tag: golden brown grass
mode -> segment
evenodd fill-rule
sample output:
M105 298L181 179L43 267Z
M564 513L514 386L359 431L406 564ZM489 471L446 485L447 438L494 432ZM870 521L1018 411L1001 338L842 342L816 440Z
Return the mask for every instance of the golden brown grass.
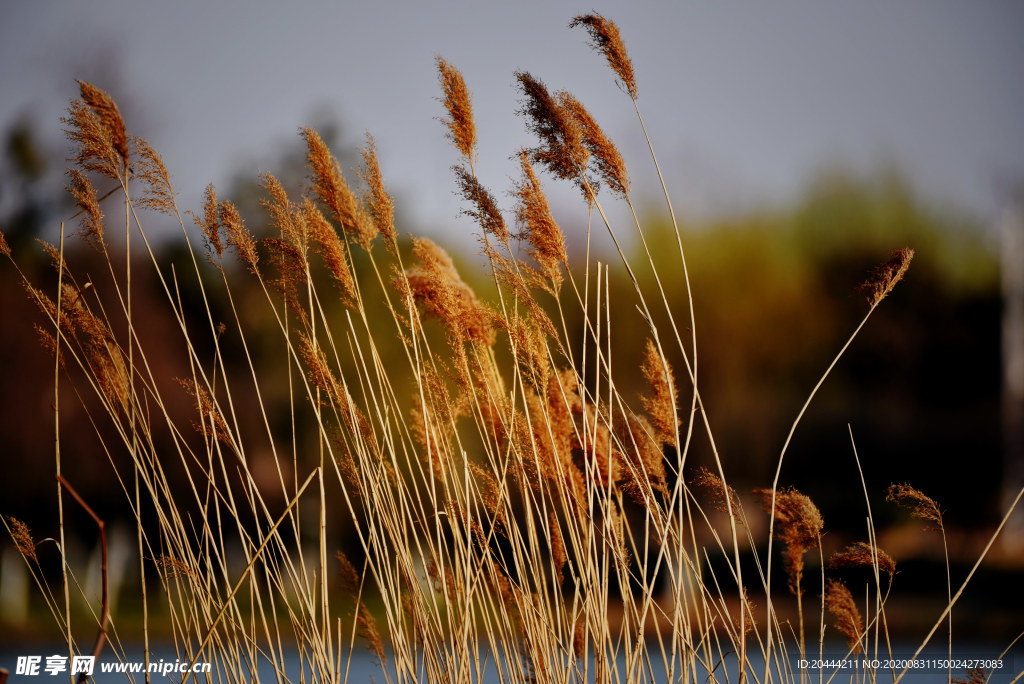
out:
M80 206L85 239L103 252L110 274L83 283L67 259L64 238L48 250L61 284L52 296L22 276L55 364L55 388L71 382L97 424L97 439L136 521L147 640L150 606L161 601L182 658L213 661L223 682L255 681L257 664L268 661L283 678L293 653L316 681L347 681L355 641L366 641L386 682L583 682L804 681L814 673L792 667L791 655L807 651L804 625L805 555L817 548L821 564L819 654L834 635L824 627L827 611L852 650L887 629L884 608L896 563L873 541L848 546L826 565L821 557L822 514L809 497L780 485L783 457L809 403L872 313L907 271L913 251L901 250L872 277L868 310L796 415L770 487L758 491L769 532L760 539L725 471L699 390L693 304L682 321L669 304L665 286L689 288L681 234L676 226L680 282L669 281L647 247L644 223L631 211L643 259L628 258L598 185L632 209L626 160L579 101L524 72L516 73L524 118L538 145L517 153L523 175L513 186L515 231L475 171L476 133L469 89L456 67L438 57L445 131L459 156L454 179L490 261L494 292L475 293L442 247L425 237L400 238L373 137L366 136L360 190L352 188L318 132L303 128L311 185L296 198L269 172L261 178L272 235L253 236L236 207L208 187L200 210L186 226L158 153L142 140L128 135L113 100L87 83L65 119L76 153L70 188ZM598 217L614 242L637 300L636 331L649 339L642 359L621 359L609 312L629 297L611 286L610 266L591 257L574 266L538 175L541 169L583 191L585 217ZM162 289L185 376L172 388L160 376L131 307L132 273L146 267ZM636 107L634 71L616 25L597 14L576 17ZM149 246L144 208L176 217L191 255L191 272L165 268ZM125 213L125 253L136 262L114 265L90 172L118 181ZM62 602L37 568L34 576L71 649L73 569L61 567ZM876 577L864 617L833 569L869 567ZM938 504L903 484L889 497L942 528ZM796 629L783 616L792 597L772 589L776 540L800 618ZM712 469L686 467L695 433L704 433L713 459ZM622 395L619 378L639 371L648 388L639 401ZM38 566L28 529L5 521L22 554ZM692 488L703 488L724 516L709 517ZM187 282L201 305L187 311L180 293ZM185 394L191 410L176 415L174 392ZM191 244L197 234L205 245L208 265ZM60 410L54 424L60 473ZM960 596L950 593L940 624ZM0 235L0 253L18 264Z

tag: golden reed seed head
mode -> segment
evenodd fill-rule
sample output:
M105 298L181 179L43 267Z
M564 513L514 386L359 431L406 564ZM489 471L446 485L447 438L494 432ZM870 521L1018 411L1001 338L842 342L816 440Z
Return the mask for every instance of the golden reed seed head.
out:
M546 196L529 161L529 153L524 150L518 154L523 175L522 180L514 184L513 193L517 200L515 212L516 219L521 231L516 237L527 241L531 248L530 255L543 268L545 273L556 285L561 279L559 265L568 266L564 234L552 216Z
M729 486L722 478L701 465L694 480L695 485L707 490L716 509L721 512L728 513L731 506L733 515L739 515L741 511L739 496L733 487Z
M154 563L163 571L165 581L169 581L180 578L195 578L195 573L186 562L171 556L164 555L153 558Z
M436 61L440 82L444 96L442 101L449 116L441 120L448 129L447 136L467 161L472 163L475 150L476 134L470 94L461 73L438 55Z
M630 186L626 164L615 146L581 103L568 92L560 91L557 96L560 105L577 123L582 134L583 142L597 168L598 175L616 192L624 197L628 194Z
M104 246L104 231L103 214L100 208L95 188L86 175L77 169L69 169L68 172L71 182L67 189L74 197L77 205L83 213L81 234L86 242L101 252Z
M398 249L396 229L394 223L394 203L393 199L384 187L382 175L377 157L375 140L367 131L366 136L366 147L362 150L363 166L360 172L360 176L367 187L363 197L363 203L367 208L376 230L384 236L386 248L396 257Z
M142 197L136 201L137 205L170 215L176 215L176 204L169 174L160 156L148 142L137 136L131 136L131 141L135 148L138 157L133 165L134 175L146 188Z
M906 247L893 251L889 260L875 269L867 281L861 285L858 289L866 293L870 305L873 309L892 291L895 286L904 276L907 271L915 253L913 249Z
M204 239L209 259L213 262L213 256L215 252L218 262L222 259L224 246L220 234L220 224L218 208L218 200L214 184L210 182L204 192L203 201L203 212L202 216L189 212L194 222L202 228Z
M120 156L125 168L127 168L129 160L128 141L125 124L117 106L113 99L105 92L89 83L79 80L80 91L82 99L97 115L103 127L106 131L114 148Z
M823 520L819 510L810 498L793 488L786 490L777 490L774 499L775 508L772 512L772 490L766 489L756 490L762 497L762 504L765 511L774 515L776 527L776 538L786 545L783 557L789 581L789 588L796 596L801 594L800 583L804 565L803 555L809 550L819 545L823 524Z
M255 240L250 231L244 227L244 223L235 205L229 201L222 201L219 206L219 219L227 235L228 243L234 248L239 259L253 275L259 275L257 267L259 259Z
M885 551L866 542L859 542L850 545L842 551L835 553L830 560L829 565L833 568L870 568L874 566L876 555L879 569L891 577L895 574L896 568L895 562Z
M886 500L894 503L910 511L912 516L921 520L934 523L941 528L943 523L941 511L936 501L908 484L894 484L889 487Z
M652 340L648 339L641 371L649 387L650 395L640 397L649 415L650 422L654 430L655 438L660 444L670 445L675 443L676 431L679 424L677 407L673 400L675 393L675 382L671 368L667 362L662 363L662 358Z
M319 135L314 129L306 127L300 131L307 144L307 162L312 172L315 194L333 213L334 217L345 233L365 249L369 249L370 244L376 233L375 228L361 209L355 195L350 188L341 171L340 166Z
M491 323L493 315L477 298L469 286L462 281L449 255L435 243L424 237L413 240L413 253L421 265L408 271L406 279L412 295L430 313L436 316L447 328L452 339L460 343L470 341L481 342L489 345L495 342L495 334Z
M319 253L338 287L342 293L342 300L347 307L355 308L357 299L355 283L346 257L344 245L336 232L311 199L306 197L302 206L303 216Z
M25 523L18 519L9 516L12 538L18 550L25 558L38 563L38 558L36 552L36 547L29 528Z
M508 243L509 233L502 215L493 196L476 178L465 166L454 166L453 170L456 176L456 182L464 199L476 208L470 209L465 209L462 213L475 219L479 224L484 232L493 235L503 243Z
M637 99L637 89L632 64L620 35L617 25L599 14L595 13L576 17L569 23L570 29L582 25L590 35L593 48L604 55L609 65L619 78L620 82L633 100Z
M583 133L577 120L561 107L557 100L548 90L544 83L527 72L518 71L515 75L524 97L519 113L527 120L527 128L542 142L539 147L529 149L530 159L548 169L557 178L575 181L585 188L583 177L589 158L589 152L584 145Z
M824 604L826 608L836 619L834 626L847 639L847 643L855 654L861 652L861 636L864 632L864 626L863 619L849 589L841 581L829 579L826 584L824 596Z
M335 553L340 565L339 571L341 587L344 592L354 597L358 594L360 583L360 579L359 574L354 566L343 552L339 550Z
M2 231L0 231L0 255L5 256L11 258L11 250Z

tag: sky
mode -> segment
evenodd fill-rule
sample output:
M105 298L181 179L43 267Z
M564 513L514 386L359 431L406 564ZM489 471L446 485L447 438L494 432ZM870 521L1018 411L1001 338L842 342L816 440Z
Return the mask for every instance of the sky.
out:
M515 69L527 70L555 89L571 90L624 151L640 199L655 196L648 155L632 104L581 29L567 28L573 15L594 10L617 22L636 70L640 106L680 214L701 219L791 201L824 169L838 164L860 171L896 164L927 199L989 220L997 215L1006 185L1024 179L1024 3L1006 1L872 0L840 3L782 0L775 2L603 2L592 7L558 1L494 3L452 0L433 2L152 2L4 0L0 13L0 133L20 119L30 119L50 148L66 156L59 119L80 77L111 93L120 105L130 131L147 139L162 154L185 208L196 208L207 182L226 190L232 177L274 170L284 152L301 150L298 127L335 122L341 126L341 144L357 146L366 130L375 136L385 180L414 226L459 235L472 230L454 194L450 168L459 159L443 136L435 60L439 54L462 71L472 92L480 147L477 172L506 209L513 204L506 192L516 174L515 150L533 143L516 113ZM583 212L573 193L547 181L556 209Z

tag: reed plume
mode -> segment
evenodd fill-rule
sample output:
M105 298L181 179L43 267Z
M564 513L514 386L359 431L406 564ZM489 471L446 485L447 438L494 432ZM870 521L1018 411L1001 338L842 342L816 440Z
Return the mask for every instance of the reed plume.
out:
M17 549L25 558L38 564L38 559L36 551L36 545L29 528L23 521L13 517L9 517L10 529L11 535Z
M821 513L810 498L793 488L776 491L772 510L773 490L761 489L756 492L761 495L764 510L774 516L776 528L776 538L784 543L786 547L783 555L791 592L799 596L802 592L800 585L804 567L804 556L808 550L819 546L823 524Z
M451 65L441 57L437 55L436 63L444 96L442 101L448 116L442 120L448 130L447 136L471 166L475 158L476 133L469 90L460 71Z
M299 130L307 144L307 162L312 174L314 194L331 210L334 218L347 236L365 249L369 249L370 244L377 232L377 228L360 205L356 196L350 188L342 172L339 164L320 136L314 129L306 127Z
M894 503L910 511L912 516L926 522L932 522L939 528L943 527L942 514L937 502L909 484L893 484L888 489L886 500Z
M609 65L619 78L621 86L626 90L632 99L637 99L637 91L632 63L629 57L617 26L614 22L605 18L601 14L594 13L575 17L569 24L570 28L583 26L590 35L593 48L604 55Z
M67 172L71 182L67 189L75 199L78 207L83 215L81 234L87 243L102 252L105 246L103 214L100 208L95 188L87 176L78 169L72 168Z
M831 558L829 564L831 568L873 568L877 562L877 568L891 577L896 573L896 563L885 551L866 542L858 542L848 546L843 550L834 554Z
M173 216L178 212L169 173L164 164L162 158L154 148L145 140L137 136L131 136L130 140L136 151L137 158L133 166L134 178L144 185L145 190L142 196L135 200L135 205Z
M502 215L493 196L477 179L470 170L463 166L454 166L454 170L458 187L464 199L471 204L472 208L464 209L462 213L476 220L482 229L485 235L491 235L503 243L508 243L509 233Z
M520 229L516 237L526 241L529 246L529 256L541 266L545 276L556 291L561 282L560 266L569 267L564 234L553 217L545 194L529 160L529 153L524 150L518 154L523 178L514 185L513 194L517 201L515 211L516 222Z
M397 257L398 251L397 232L394 223L394 200L384 187L383 178L376 152L376 144L373 137L367 132L366 137L366 144L361 153L363 160L363 166L360 172L360 176L366 187L362 200L377 232L384 236L385 245L392 254Z
M527 128L540 139L541 145L528 150L531 161L542 165L557 178L574 181L587 193L583 177L589 158L589 152L584 145L583 132L577 120L561 107L556 97L551 95L544 83L527 72L520 71L515 74L524 98L519 113L527 120Z
M624 198L629 194L630 183L626 164L614 143L608 138L596 121L579 101L569 93L562 91L557 94L559 106L577 123L583 143L589 153L589 159L596 168L597 174L611 190Z
M864 633L864 626L863 619L850 591L841 581L829 579L826 584L824 598L825 607L835 618L834 626L847 639L847 643L856 655L862 650L861 639Z
M869 304L873 308L877 306L893 289L898 282L904 277L914 256L914 250L909 248L902 248L893 251L889 260L875 269L867 280L858 288L866 293Z

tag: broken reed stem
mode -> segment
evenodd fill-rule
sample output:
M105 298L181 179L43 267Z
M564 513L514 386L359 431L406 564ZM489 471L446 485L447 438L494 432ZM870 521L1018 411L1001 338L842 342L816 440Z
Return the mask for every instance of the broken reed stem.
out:
M94 658L99 656L106 641L110 618L109 607L108 562L108 551L105 524L64 477L58 474L56 480L96 523L100 534L101 558L101 576L102 590L101 611L99 625L92 652ZM78 675L77 684L82 684L89 676L83 672Z

